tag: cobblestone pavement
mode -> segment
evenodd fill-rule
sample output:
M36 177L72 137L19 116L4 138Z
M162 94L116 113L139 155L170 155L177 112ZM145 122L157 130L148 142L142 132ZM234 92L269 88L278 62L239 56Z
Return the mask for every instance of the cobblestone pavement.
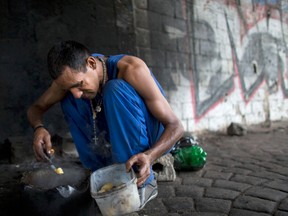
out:
M245 136L233 136L210 134L198 138L200 144L207 153L207 161L206 165L202 170L195 172L178 172L176 181L172 182L159 182L159 194L157 198L146 205L145 209L138 213L140 215L167 215L171 216L184 215L213 216L266 216L270 215L279 216L288 216L288 122L281 122L279 123L273 123L270 128L264 128L259 125L250 128Z
M173 216L183 215L212 216L266 216L270 215L277 216L288 216L288 122L274 122L270 128L261 127L260 125L248 128L248 133L243 136L229 136L225 134L215 134L209 133L198 137L199 143L207 153L207 162L204 168L198 171L190 172L177 172L177 177L175 181L171 182L159 182L158 185L159 192L157 197L146 205L144 209L139 212L130 214L130 216L160 216L164 215ZM15 189L21 170L11 174L11 166L2 165L0 168L1 173L0 184L0 215L16 215L13 211L17 205L17 195L19 191ZM98 209L97 214L91 213L91 215L100 215Z

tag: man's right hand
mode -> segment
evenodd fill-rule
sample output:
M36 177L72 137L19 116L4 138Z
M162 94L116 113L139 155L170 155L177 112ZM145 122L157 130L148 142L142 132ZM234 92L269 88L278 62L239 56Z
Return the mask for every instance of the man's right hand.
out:
M33 146L34 153L37 160L40 161L45 159L45 152L49 154L51 150L52 146L51 141L51 137L49 132L43 127L40 127L42 128L38 128L34 133L34 137Z

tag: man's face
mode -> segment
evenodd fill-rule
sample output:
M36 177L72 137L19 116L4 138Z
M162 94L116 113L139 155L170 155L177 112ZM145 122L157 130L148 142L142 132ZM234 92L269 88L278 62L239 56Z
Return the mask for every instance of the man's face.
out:
M90 66L86 66L87 70L86 72L78 72L73 69L69 67L65 67L60 77L58 77L55 81L56 84L61 88L72 93L75 98L91 99L95 97L99 88L99 82L96 69Z

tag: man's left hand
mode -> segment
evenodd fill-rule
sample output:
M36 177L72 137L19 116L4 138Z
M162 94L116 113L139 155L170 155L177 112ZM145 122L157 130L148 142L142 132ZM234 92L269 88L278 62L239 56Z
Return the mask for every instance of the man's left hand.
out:
M140 153L131 157L126 163L126 170L129 171L133 166L134 164L138 169L139 170L135 170L137 177L137 186L140 186L145 183L145 182L148 178L150 175L150 169L151 163L149 155L147 155L144 153Z

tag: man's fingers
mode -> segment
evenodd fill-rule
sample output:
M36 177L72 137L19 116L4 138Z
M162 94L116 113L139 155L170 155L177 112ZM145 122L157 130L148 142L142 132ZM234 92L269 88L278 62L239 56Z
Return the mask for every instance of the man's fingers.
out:
M50 156L51 152L52 144L51 143L50 136L45 136L44 138L44 142L43 147L46 153L48 153Z
M146 174L142 176L137 179L137 186L139 186L143 185L148 178L150 174L144 173Z
M126 171L129 172L134 164L136 164L138 160L137 157L137 155L135 155L129 159L126 163Z
M34 154L37 161L41 161L42 159L41 154L39 154L39 151L42 151L39 149L39 145L33 145Z
M135 165L137 168L137 170L135 170L137 177L137 185L140 186L149 178L150 174L150 166L149 161L146 156L146 155L142 153L141 155L141 153L131 157L126 163L126 167L127 173L133 166L133 169Z

